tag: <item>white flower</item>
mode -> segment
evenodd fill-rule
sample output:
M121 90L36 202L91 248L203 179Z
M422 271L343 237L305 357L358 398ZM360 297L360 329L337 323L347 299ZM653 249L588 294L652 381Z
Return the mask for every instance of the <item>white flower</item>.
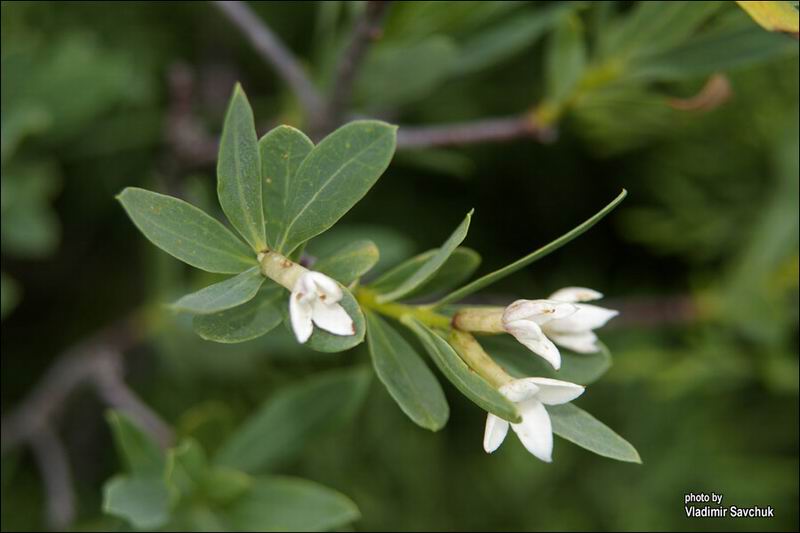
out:
M602 326L619 312L589 304L579 303L601 298L602 294L591 289L575 287L568 287L555 292L546 300L517 300L505 309L502 320L504 329L529 349L544 358L558 371L561 364L561 356L556 344L579 353L589 353L598 351L597 338L593 330Z
M545 324L555 319L562 319L576 313L577 309L575 305L547 300L517 300L506 308L502 317L503 328L529 349L542 357L556 369L560 369L561 359L558 348L548 339L543 330Z
M343 296L342 290L334 280L327 276L318 272L309 271L304 273L298 278L291 293L289 307L291 323L298 342L305 343L310 337L313 331L313 325L336 335L348 336L355 334L355 327L351 318L339 303Z
M567 287L557 291L550 296L550 300L558 302L573 304L577 308L576 312L567 316L555 318L542 325L542 330L552 341L561 346L579 353L591 353L599 351L597 344L598 339L593 330L597 329L606 324L609 320L618 315L618 311L580 302L592 301L602 298L602 294L591 289L579 287Z
M552 462L553 437L550 417L544 406L562 404L572 401L584 392L585 387L572 383L546 378L524 378L511 381L498 389L505 397L516 404L523 420L517 424L512 424L490 413L487 418L483 443L486 453L492 453L501 445L507 434L510 425L526 449L540 460L547 462Z

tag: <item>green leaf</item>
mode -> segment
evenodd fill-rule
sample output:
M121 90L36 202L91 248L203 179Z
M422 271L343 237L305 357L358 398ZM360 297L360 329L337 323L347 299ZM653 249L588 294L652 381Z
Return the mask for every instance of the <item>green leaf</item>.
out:
M435 432L445 426L449 416L449 407L440 385L431 371L407 341L391 326L375 314L367 312L368 331L367 338L375 372L390 394L403 411L415 424Z
M159 476L164 472L165 459L164 455L152 438L141 429L124 414L113 410L107 413L106 417L111 429L115 444L118 452L125 464L128 472L136 475L151 476Z
M360 514L355 504L343 494L313 482L306 480L281 476L268 476L257 478L253 487L248 493L234 503L226 512L233 530L248 531L322 531L340 528L360 518Z
M314 239L308 245L307 252L317 257L324 257L335 254L339 249L344 247L355 241L364 240L373 241L379 250L380 254L378 262L371 270L370 274L376 274L405 259L415 251L413 241L405 234L384 226L376 225L355 225L337 224L335 227Z
M137 188L128 187L117 196L127 213L138 228L152 243L171 255L188 264L209 272L238 274L244 270L258 264L254 253L219 222L194 206L176 198Z
M237 82L226 113L220 144L217 166L217 190L220 204L228 219L257 253L266 250L265 227L262 200L261 168L258 141L251 107L240 85Z
M167 484L178 490L184 497L189 495L196 490L201 483L208 469L208 461L202 448L194 439L190 438L184 440L177 446L168 450L164 477Z
M12 278L4 273L0 274L0 317L5 318L16 306L20 299L22 291L18 283Z
M463 241L467 234L472 214L474 210L470 210L462 222L439 249L407 278L394 289L385 293L378 295L377 300L380 303L396 300L407 295L431 279L444 264L459 244Z
M458 247L435 274L427 281L407 295L408 298L429 295L448 291L469 278L479 266L481 259L478 253L467 247ZM404 262L383 275L369 286L377 293L388 292L397 288L400 284L417 270L436 253L438 249L433 249L418 255Z
M254 339L263 335L275 328L283 319L282 305L286 302L281 301L289 297L283 288L271 283L265 283L253 299L236 307L212 314L195 316L193 320L193 329L201 337L206 340L222 343L238 343Z
M356 100L371 109L384 109L418 101L431 93L449 77L451 67L459 54L457 48L451 39L442 35L423 37L415 41L395 42L384 42L372 48L366 58L355 85Z
M406 317L401 321L415 333L439 369L452 384L463 394L481 408L511 422L520 422L521 418L515 405L506 398L496 389L471 369L465 363L445 340L421 323L410 317Z
M364 240L353 242L345 246L332 255L321 259L312 266L314 270L325 274L335 279L344 285L348 285L368 272L379 261L379 250L373 242Z
M630 76L638 80L676 80L691 77L698 77L743 67L768 60L775 57L796 53L797 43L784 35L766 32L754 25L747 25L742 27L733 27L704 33L662 53L643 57L630 67Z
M155 530L163 526L168 522L170 515L170 493L163 479L150 477L138 477L116 476L108 481L104 486L103 493L103 512L124 519L137 529L142 530Z
M388 166L394 153L396 142L396 127L379 121L362 120L353 122L341 127L322 140L302 162L289 186L289 198L283 230L277 246L278 252L287 252L331 227L364 196Z
M577 15L573 14L565 18L552 34L546 56L545 71L545 79L547 83L546 94L549 101L560 102L567 98L575 88L585 69L586 63L586 55L582 23Z
M562 362L560 370L556 371L545 361L510 336L493 336L480 339L483 346L504 369L512 375L518 378L534 376L551 378L586 385L595 382L611 367L612 361L611 355L607 347L599 342L600 352L584 354L574 353L560 349Z
M446 296L435 303L434 307L457 301L471 294L512 274L563 246L589 229L614 209L626 196L628 192L624 190L609 204L586 221L555 240L524 257L507 266L485 275Z
M354 321L355 332L353 335L343 336L333 334L315 326L311 336L304 346L317 351L332 353L348 350L363 342L366 328L364 317L360 306L349 290L342 286L343 298L339 303ZM288 307L288 296L281 308L284 315L284 323L288 329L292 331Z
M490 26L485 30L476 32L460 45L459 57L452 67L453 73L461 75L476 72L494 65L534 44L550 27L561 19L573 7L566 3L552 5L532 12L513 15L502 22Z
M559 405L549 405L545 406L550 416L554 433L567 440L599 455L620 461L641 463L641 459L637 451L632 445L594 417L571 403Z
M358 367L353 369L332 371L318 374L304 381L282 388L266 400L254 415L244 422L241 426L222 446L214 459L217 464L254 473L268 469L295 456L316 436L349 419L360 405L366 393L370 375L366 368Z
M261 273L259 267L253 267L238 275L221 282L208 286L198 291L184 296L170 306L177 311L198 314L211 314L235 307L252 300L266 279Z
M277 249L278 241L287 217L290 185L300 165L314 147L312 141L304 134L298 130L289 126L283 125L275 128L263 136L258 143L261 162L261 173L263 197L263 214L266 226L267 243L271 249Z

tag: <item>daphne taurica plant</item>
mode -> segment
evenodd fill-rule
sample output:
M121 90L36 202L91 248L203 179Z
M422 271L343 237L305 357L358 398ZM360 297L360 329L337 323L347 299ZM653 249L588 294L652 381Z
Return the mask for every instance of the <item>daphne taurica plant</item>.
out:
M126 188L118 197L136 226L158 247L192 266L212 273L231 274L230 278L183 297L171 304L176 311L193 314L193 328L204 339L224 343L242 342L267 334L283 322L299 342L317 351L340 352L367 340L375 372L404 413L417 425L436 432L446 424L450 411L438 379L418 354L421 346L448 381L488 414L483 442L486 452L497 450L511 427L533 456L551 462L554 433L598 454L624 461L640 461L634 447L572 402L607 369L610 356L594 332L617 314L591 302L603 297L598 291L580 287L561 288L546 298L519 300L501 308L459 306L460 300L521 269L577 237L609 213L626 196L624 191L602 210L566 234L512 264L466 283L480 263L477 252L460 246L466 237L472 216L471 210L440 247L410 258L376 278L367 276L380 255L372 241L351 242L328 257L317 257L312 270L300 263L306 243L328 230L366 194L391 163L396 143L396 127L380 121L358 120L342 126L315 145L305 134L289 126L279 126L258 139L251 109L243 90L237 85L229 105L221 139L217 168L218 198L223 211L238 236L219 221L180 199L137 188ZM491 336L509 334L530 351L525 357L542 359L534 376L499 361L484 349ZM419 341L415 347L397 329L406 327Z

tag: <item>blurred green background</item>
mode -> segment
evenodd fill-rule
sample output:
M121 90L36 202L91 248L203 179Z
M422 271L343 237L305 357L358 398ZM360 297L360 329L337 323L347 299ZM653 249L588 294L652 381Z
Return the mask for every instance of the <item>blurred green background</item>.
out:
M519 297L542 297L565 285L589 286L607 294L605 305L623 312L601 335L614 357L614 366L578 403L638 447L643 466L608 461L556 438L553 465L535 461L514 438L491 457L481 447L485 414L445 385L452 412L448 426L434 435L410 423L373 376L365 402L351 418L315 438L277 470L323 483L351 497L362 511L355 530L590 530L797 530L798 511L798 41L763 30L732 2L698 2L676 15L628 2L404 2L391 6L380 41L370 50L356 83L352 112L402 124L429 125L534 111L558 129L558 139L546 144L527 138L466 146L399 151L387 173L334 232L369 235L380 245L385 265L439 244L469 208L476 208L467 245L483 254L482 272L504 265L572 228L627 188L630 196L609 218L566 247L470 301L503 304ZM369 362L364 347L335 356L300 350L280 334L233 346L203 342L161 304L209 281L145 242L113 197L126 185L142 186L177 195L214 213L216 140L232 85L240 79L254 107L259 134L280 123L307 126L293 95L220 12L207 3L2 3L2 411L12 411L65 349L128 317L137 317L136 342L125 348L126 380L180 435L193 435L210 450L279 387L317 371ZM62 406L55 426L67 449L77 497L76 530L120 526L100 513L101 484L120 468L97 397L82 387ZM296 54L322 89L330 87L336 61L363 6L356 2L276 2L251 5ZM2 468L2 528L31 530L45 524L45 497L38 468L25 446L4 450ZM684 517L684 492L722 492L728 505L773 505L775 519L699 520ZM574 70L557 45L572 36L587 48L581 68ZM689 102L716 72L724 76L705 103ZM576 98L560 96L571 75L582 80Z

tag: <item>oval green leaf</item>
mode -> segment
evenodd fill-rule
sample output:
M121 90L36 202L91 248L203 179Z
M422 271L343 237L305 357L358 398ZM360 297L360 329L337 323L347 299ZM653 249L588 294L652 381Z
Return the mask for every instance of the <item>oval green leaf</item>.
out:
M219 150L217 166L217 191L221 207L229 220L256 252L262 251L266 248L265 229L263 216L261 170L258 142L252 110L241 86L237 83L230 101L225 118Z
M551 418L553 432L563 438L599 455L621 461L628 462L641 463L641 459L637 451L631 444L601 422L585 411L570 403L559 405L549 405L545 406Z
M190 265L209 272L236 274L257 264L256 257L249 248L218 221L192 205L179 199L138 188L127 187L117 197L125 210L138 229L154 244L169 254Z
M382 294L378 295L377 300L380 303L396 300L408 295L425 283L429 281L444 264L459 244L463 241L467 234L473 211L471 209L462 222L439 249L417 269L394 289Z
M135 529L152 531L157 530L168 522L170 515L170 493L164 479L157 477L140 477L116 476L108 481L103 487L103 511L107 514L121 518L131 524Z
M272 250L277 248L277 241L283 230L286 219L290 185L300 165L314 147L313 142L302 132L289 126L282 125L275 128L263 136L258 143L260 154L262 187L263 195L263 214L266 227L266 236L268 245Z
M243 342L254 339L263 335L275 328L283 319L283 314L280 307L282 298L288 298L284 289L268 281L261 288L254 298L242 305L213 314L195 316L193 320L193 329L203 339L226 344Z
M515 405L506 398L497 390L467 366L450 345L438 335L421 323L410 317L406 317L401 321L415 333L436 365L445 376L460 392L485 411L492 413L512 423L521 422L521 417Z
M458 247L435 274L431 278L409 294L409 298L444 292L467 280L479 266L481 261L480 255L475 251L466 247ZM377 293L384 293L395 289L436 253L437 249L433 249L411 258L393 268L368 286Z
M396 127L380 121L364 120L352 122L338 129L321 141L301 163L294 178L289 185L289 198L282 231L276 247L278 252L287 252L331 227L365 195L389 165L395 150L396 142Z
M245 531L321 531L336 530L358 519L360 515L357 507L349 498L338 492L308 480L281 476L268 476L257 478L252 488L224 511L230 522L232 530Z
M370 379L370 372L365 366L342 370L336 370L318 374L306 380L282 388L268 398L254 414L244 422L222 446L215 457L215 463L252 473L264 471L292 458L303 451L313 438L350 419L364 399Z
M368 332L367 337L370 352L376 373L400 408L414 423L429 430L436 431L444 427L449 417L449 407L439 383L429 368L406 340L393 328L376 314L368 312L367 317Z
M371 241L364 240L350 243L331 255L318 260L313 266L314 270L325 274L335 279L344 285L348 285L369 271L379 261L379 252L377 246Z
M218 283L206 287L200 290L182 297L169 306L176 311L198 314L212 314L241 305L253 299L266 278L261 273L259 267L253 267L238 275Z

